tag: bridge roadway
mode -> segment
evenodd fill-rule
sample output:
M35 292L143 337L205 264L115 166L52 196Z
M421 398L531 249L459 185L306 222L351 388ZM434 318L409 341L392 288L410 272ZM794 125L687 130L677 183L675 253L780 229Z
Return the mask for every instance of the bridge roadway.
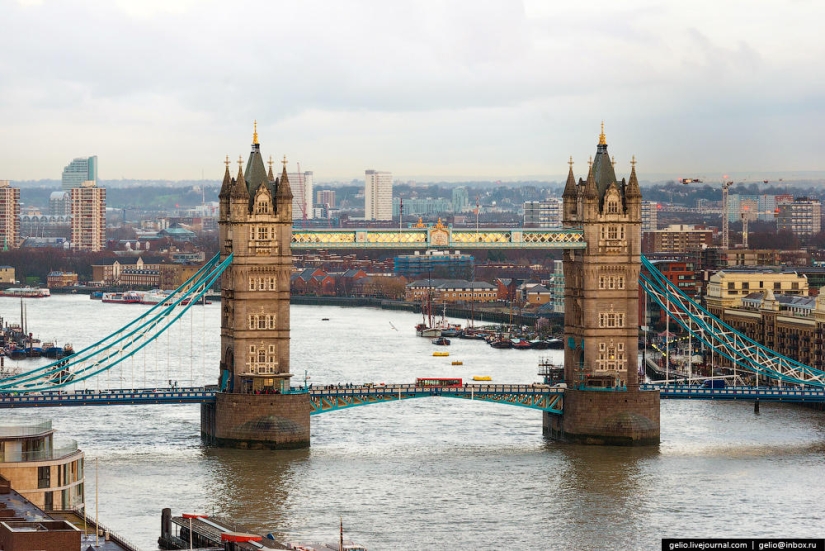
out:
M411 384L333 386L308 389L313 415L358 406L415 398L442 397L484 401L531 408L558 414L562 413L564 388L524 384L469 384L459 387L422 387ZM202 387L53 391L22 393L0 393L0 409L42 407L90 406L205 403L214 402L217 388L213 386ZM643 390L659 390L662 399L677 399L767 401L825 403L825 389L805 389L790 387L752 387L742 386L710 389L694 385L652 384L640 385ZM293 387L295 393L308 392L303 387Z

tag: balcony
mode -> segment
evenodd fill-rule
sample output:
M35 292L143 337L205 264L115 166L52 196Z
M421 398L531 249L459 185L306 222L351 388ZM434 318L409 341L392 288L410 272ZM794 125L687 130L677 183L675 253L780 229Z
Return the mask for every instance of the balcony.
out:
M77 442L71 439L70 441L61 443L51 449L23 452L10 450L6 450L4 453L0 453L0 463L40 462L57 460L71 455L78 452Z

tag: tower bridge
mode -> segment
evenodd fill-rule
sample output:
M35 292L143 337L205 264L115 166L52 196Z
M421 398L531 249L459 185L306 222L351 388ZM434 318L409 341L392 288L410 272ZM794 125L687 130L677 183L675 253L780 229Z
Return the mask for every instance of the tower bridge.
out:
M544 412L544 433L551 437L588 443L647 444L659 442L659 393L640 389L637 370L638 310L638 282L641 263L641 194L633 160L629 179L617 180L602 126L595 157L588 164L586 179L575 180L571 158L563 199L563 229L554 231L539 229L455 229L441 225L403 229L293 230L291 194L285 160L280 179L265 169L256 129L245 172L240 165L235 179L231 177L228 159L220 194L220 258L233 257L222 278L220 390L214 402L202 405L202 435L217 445L251 447L288 447L309 445L309 418L314 404L304 395L290 394L289 313L291 249L507 248L562 249L565 278L565 379L569 387L564 394L564 410Z
M628 179L617 180L602 127L595 157L588 162L586 179L575 180L571 158L563 196L563 230L524 229L455 229L441 225L402 229L292 230L292 196L284 160L280 177L274 177L272 159L266 169L256 131L245 169L241 158L233 179L228 158L220 193L220 252L185 284L138 318L69 358L0 379L0 408L135 404L201 403L201 436L213 445L251 448L300 448L310 445L310 416L346 408L433 395L514 405L540 410L547 437L586 443L636 445L659 443L659 398L758 400L825 402L825 373L783 356L733 330L683 294L641 256L641 199L634 158ZM313 389L292 384L289 342L292 250L359 248L372 249L425 248L495 248L562 249L565 278L564 388L526 385L470 385L459 388L430 389L407 385ZM221 286L220 374L214 388L67 390L107 372L154 341L220 278ZM684 328L716 354L749 373L777 382L781 388L738 387L715 389L640 384L638 372L638 300L640 286Z

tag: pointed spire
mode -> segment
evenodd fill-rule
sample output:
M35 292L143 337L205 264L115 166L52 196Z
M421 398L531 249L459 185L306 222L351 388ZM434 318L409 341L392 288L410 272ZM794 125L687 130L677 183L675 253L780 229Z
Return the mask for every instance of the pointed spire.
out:
M271 155L270 156L268 162L269 168L267 177L270 182L274 182L275 178L273 174L272 165L273 167L274 162Z
M257 122L255 119L254 123L253 140L253 145L259 145L257 129Z
M576 184L572 168L573 166L572 156L570 156L569 165L569 170L567 179L565 187L563 193L562 197L576 197Z
M282 174L280 178L279 183L277 190L276 195L279 199L286 199L293 200L293 195L289 183L286 169L287 161L286 155L285 154L282 161L283 167Z
M585 199L598 199L598 193L593 168L592 161L592 157L589 162L589 167L587 180L585 186Z
M641 194L637 177L635 169L636 162L634 154L631 162L632 168L631 173L627 187L625 195L626 198L641 198Z
M219 198L228 198L231 193L232 182L231 177L229 170L230 161L228 155L226 155L225 165L226 165L224 177L223 181L219 195Z
M599 138L599 145L606 145L606 137L604 131L604 121L602 121L601 126L601 130Z
M245 199L249 199L249 194L243 172L242 163L243 165L243 159L239 156L238 164L239 166L238 174L237 176L235 185L233 187L231 196L234 200L236 198Z

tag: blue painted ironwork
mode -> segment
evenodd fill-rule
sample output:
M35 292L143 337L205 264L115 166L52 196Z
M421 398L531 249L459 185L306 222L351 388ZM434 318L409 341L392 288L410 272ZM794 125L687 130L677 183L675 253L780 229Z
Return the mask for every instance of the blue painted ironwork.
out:
M766 378L796 385L807 385L821 388L825 387L825 372L814 368L780 354L739 332L713 315L686 295L649 262L646 258L642 257L643 266L648 272L640 274L640 283L648 294L684 329L719 355L726 358L741 368Z
M737 400L750 401L778 401L796 403L810 402L815 403L825 403L825 389L819 388L775 387L730 386L723 388L705 388L695 385L683 385L650 383L639 386L644 390L659 390L661 399L688 399L733 401Z
M217 255L188 280L165 299L128 324L93 344L70 356L20 374L13 375L0 379L0 393L41 391L61 388L89 379L110 369L141 350L165 331L202 298L233 260L231 254L222 263Z

